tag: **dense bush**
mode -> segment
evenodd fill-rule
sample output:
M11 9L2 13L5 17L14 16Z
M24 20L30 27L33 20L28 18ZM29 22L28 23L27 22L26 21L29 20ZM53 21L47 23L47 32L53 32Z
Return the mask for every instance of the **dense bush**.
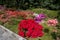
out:
M37 7L50 9L56 9L54 10L60 9L60 0L0 0L0 4L7 5L5 6L9 7L13 8L11 7L15 8L13 7L20 9L18 8L22 9L26 9L33 8L37 8Z

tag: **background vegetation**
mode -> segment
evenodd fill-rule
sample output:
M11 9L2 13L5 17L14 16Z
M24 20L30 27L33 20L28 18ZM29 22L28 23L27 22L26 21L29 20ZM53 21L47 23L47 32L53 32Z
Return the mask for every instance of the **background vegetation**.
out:
M60 8L60 0L0 0L0 4L2 5L6 5L6 7L11 8L15 8L18 9L16 8L20 9L24 9L37 8L45 8L53 10L59 10Z

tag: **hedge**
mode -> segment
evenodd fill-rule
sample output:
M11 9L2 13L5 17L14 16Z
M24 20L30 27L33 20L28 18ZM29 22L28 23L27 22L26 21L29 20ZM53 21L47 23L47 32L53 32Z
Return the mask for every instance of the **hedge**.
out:
M60 0L0 0L0 4L2 5L6 5L6 7L10 8L14 7L12 8L23 9L36 8L45 8L55 10L59 10L60 8Z

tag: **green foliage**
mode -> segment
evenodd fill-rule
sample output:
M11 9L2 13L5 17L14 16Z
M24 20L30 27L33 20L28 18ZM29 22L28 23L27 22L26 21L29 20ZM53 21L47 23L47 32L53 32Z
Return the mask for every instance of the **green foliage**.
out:
M57 19L58 19L59 24L57 26L58 29L60 29L60 11L58 11Z
M45 9L36 8L38 9L30 9L33 11L37 13L45 13L48 17L53 18L57 17L58 15L58 11L54 11Z
M19 21L14 18L13 17L10 21L5 23L4 26L12 31L16 33L18 33L18 25Z
M60 39L60 30L58 30L57 34L57 38L58 36Z
M0 15L5 13L1 11L0 10Z
M46 8L49 9L59 9L59 5L60 6L58 2L57 4L58 0L43 0L43 3L42 1L41 6Z
M60 12L59 10L57 18L60 23Z
M43 8L52 9L56 9L54 10L60 9L60 0L0 0L0 4L6 5L6 6L10 8L14 8L14 7L18 9L21 8L19 9L23 9L36 8Z
M0 24L3 25L3 22L0 21Z

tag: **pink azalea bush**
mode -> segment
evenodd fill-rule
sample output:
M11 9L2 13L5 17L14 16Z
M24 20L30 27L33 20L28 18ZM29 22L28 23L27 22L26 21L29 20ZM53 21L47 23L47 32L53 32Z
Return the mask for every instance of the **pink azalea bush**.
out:
M51 19L47 21L49 27L50 26L56 26L58 23L57 19Z

